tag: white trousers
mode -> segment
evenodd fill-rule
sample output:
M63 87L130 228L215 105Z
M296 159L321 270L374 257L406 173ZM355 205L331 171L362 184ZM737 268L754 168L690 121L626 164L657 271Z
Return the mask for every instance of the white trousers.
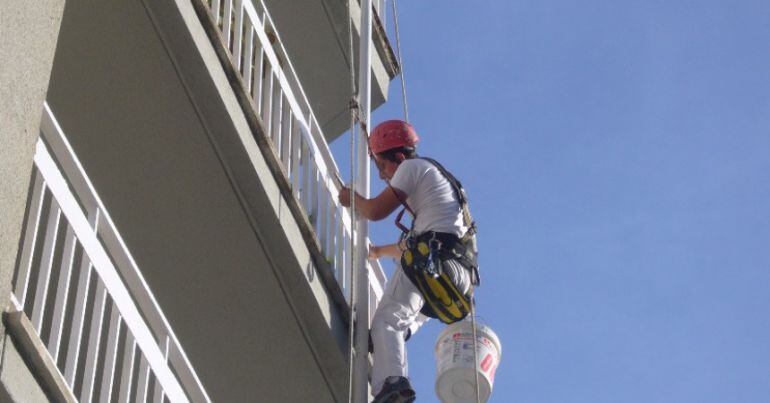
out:
M419 313L424 303L424 299L417 289L403 272L398 264L392 278L388 283L373 318L370 333L374 347L373 358L373 369L371 381L373 394L377 395L384 384L386 378L390 376L408 376L408 369L407 356L404 339L409 329L413 335L428 318Z

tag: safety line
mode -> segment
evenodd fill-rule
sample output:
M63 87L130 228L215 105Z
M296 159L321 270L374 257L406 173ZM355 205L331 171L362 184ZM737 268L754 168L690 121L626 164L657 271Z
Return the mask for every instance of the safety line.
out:
M478 356L477 333L476 322L475 305L475 290L473 285L471 282L471 317L472 327L473 347L474 363L475 385L474 383L476 398L476 402L481 403L479 385Z
M353 29L351 3L353 1L348 1L349 62L351 99L349 104L350 114L350 179L351 221L350 247L351 253L350 275L349 326L349 378L348 403L353 403L353 396L354 390L353 380L354 376L355 344L356 311L355 309L357 293L356 292L356 250L355 246L356 232L356 199L355 195L356 175L355 141L356 139L356 122L358 119L356 95L355 74L353 58L354 57L353 38Z
M400 67L401 77L402 101L404 116L404 120L409 124L408 106L406 89L405 76L405 69L402 58L401 46L400 39L398 21L398 13L396 4L396 0L392 0L392 7L394 18L394 25L396 40L397 48L397 52L398 62Z

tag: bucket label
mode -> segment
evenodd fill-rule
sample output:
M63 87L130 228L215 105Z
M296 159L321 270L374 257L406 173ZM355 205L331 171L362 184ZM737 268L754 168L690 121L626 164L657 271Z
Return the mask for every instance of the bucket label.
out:
M489 371L490 368L493 362L493 359L491 354L487 354L482 361L480 365L482 370L485 372Z

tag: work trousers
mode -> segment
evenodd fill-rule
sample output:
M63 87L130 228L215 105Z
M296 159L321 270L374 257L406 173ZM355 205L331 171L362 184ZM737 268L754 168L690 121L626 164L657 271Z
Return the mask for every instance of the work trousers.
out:
M387 285L382 298L375 312L372 322L370 333L374 347L373 358L373 368L371 382L373 395L377 395L388 376L408 376L408 366L405 339L408 332L414 334L417 330L428 318L419 313L425 301L419 291L404 273L398 264L393 275ZM470 278L468 272L455 260L444 261L443 269L462 292L467 292L470 285Z

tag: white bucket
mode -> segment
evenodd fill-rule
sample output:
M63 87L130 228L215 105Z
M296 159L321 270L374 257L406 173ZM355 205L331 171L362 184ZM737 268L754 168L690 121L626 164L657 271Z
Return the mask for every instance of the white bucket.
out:
M437 368L436 393L443 403L476 403L473 344L473 328L470 320L464 320L448 326L439 336L435 349ZM492 390L495 372L499 365L501 357L501 346L498 337L489 327L477 322L477 351L478 355L479 391L481 402L487 402Z

